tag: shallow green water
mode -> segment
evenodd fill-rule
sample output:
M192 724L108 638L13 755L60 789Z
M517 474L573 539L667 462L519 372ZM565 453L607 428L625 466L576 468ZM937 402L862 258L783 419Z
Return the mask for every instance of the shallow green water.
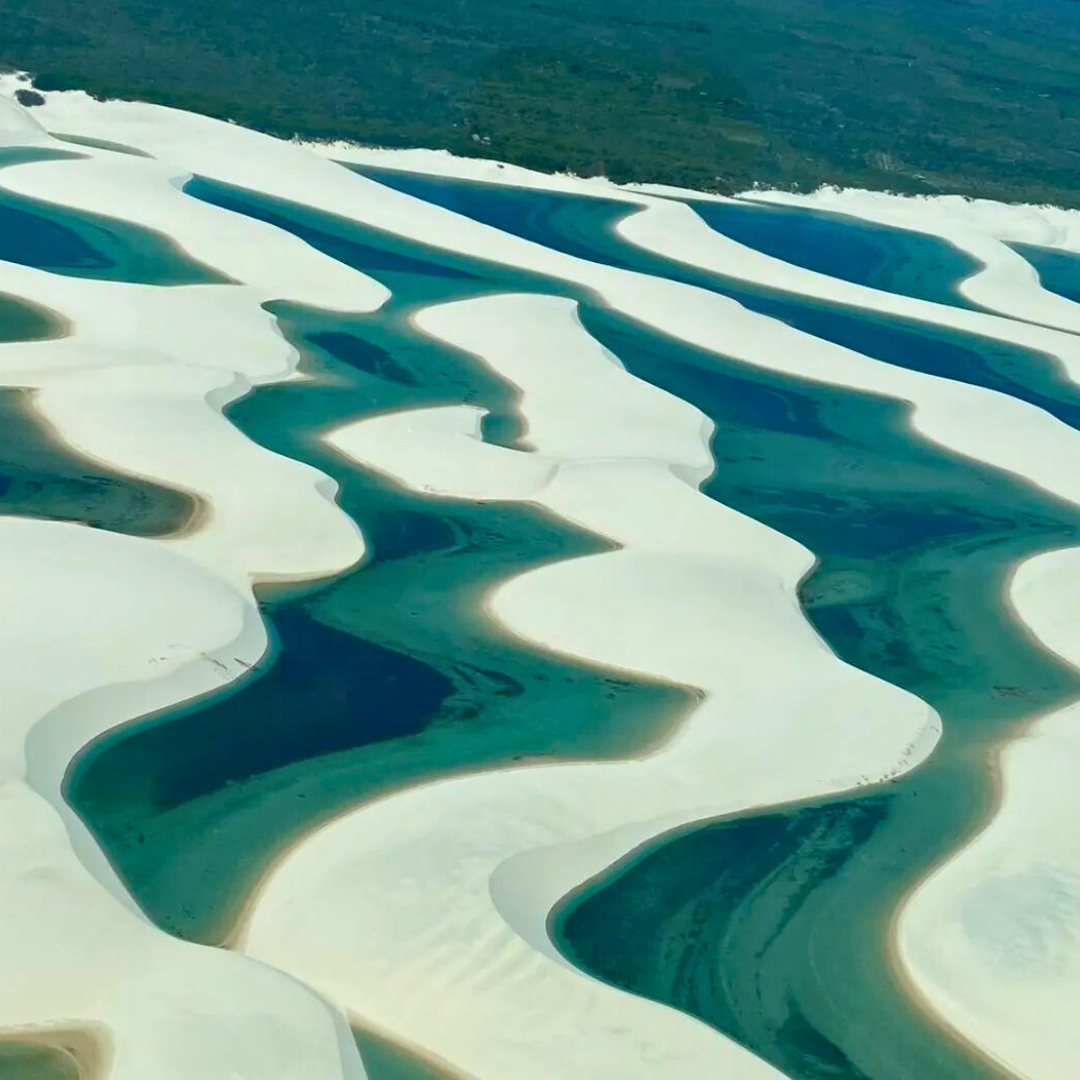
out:
M461 1074L444 1067L384 1037L354 1029L353 1035L369 1080L464 1080Z
M15 388L0 388L0 515L16 515L70 521L137 536L164 536L178 531L194 520L199 504L192 496L111 470L62 446L33 410L31 392Z
M82 159L84 155L50 146L2 146L0 150L0 169L12 166L37 162Z
M7 261L65 275L152 285L227 284L229 279L216 270L193 259L162 234L111 217L67 208L0 188L0 260ZM53 152L44 158L79 157ZM26 160L43 160L36 156Z
M627 872L617 871L561 911L555 929L579 963L603 977L701 1016L801 1080L983 1080L996 1074L917 1011L891 976L885 927L903 891L983 820L994 800L983 755L1027 716L1080 692L1073 676L1017 629L1002 601L1006 574L1019 557L1078 540L1079 514L1011 476L941 451L914 437L901 404L763 372L657 336L581 294L584 323L632 372L693 402L716 420L716 471L705 492L800 539L819 554L820 565L801 588L806 612L839 655L927 698L946 718L946 734L931 763L900 782L844 799L748 816L657 844ZM472 401L494 411L487 438L514 446L513 396L470 358L417 338L406 327L408 304L506 289L571 293L571 288L404 242L302 210L198 182L188 192L277 224L391 285L398 303L375 317L334 316L291 308L277 311L319 381L263 389L233 408L235 422L267 446L323 467L343 484L342 503L374 541L370 566L276 609L282 668L212 706L205 731L230 729L226 765L204 780L201 739L189 739L192 715L129 727L91 748L73 771L67 790L150 915L175 932L212 941L266 858L321 817L410 779L528 756L624 753L661 731L690 699L676 689L625 683L507 642L475 614L484 585L547 560L603 547L527 507L419 499L335 458L314 440L318 429L343 419L422 403ZM871 355L893 351L910 365L989 386L1015 364L1017 396L1039 394L1065 418L1076 406L1054 366L1041 357L793 299L754 293L754 303L834 340L856 334ZM324 684L335 688L324 720L309 723ZM575 243L598 225L573 218ZM271 744L251 747L268 715ZM312 669L307 656L333 658L333 669ZM318 738L288 727L298 713Z
M0 1043L0 1080L78 1080L80 1073L76 1062L72 1056L57 1048L29 1042L7 1041Z
M146 159L150 159L154 156L134 147L108 140L104 140L76 134L52 132L54 138L67 143L91 148L108 150L114 152Z
M516 394L471 356L421 337L408 323L409 304L399 302L374 316L335 315L281 305L276 308L283 330L304 352L304 367L317 381L266 387L230 408L230 418L263 446L317 465L341 484L339 503L361 526L373 553L362 569L282 603L264 605L279 641L273 666L233 696L114 732L83 752L68 777L67 797L91 825L138 902L161 925L182 937L221 941L251 886L281 848L335 811L422 778L532 758L621 756L660 737L694 699L690 692L564 660L508 638L479 611L485 592L507 577L558 560L607 550L611 545L525 504L444 500L418 496L342 459L319 442L319 433L346 420L400 408L468 401L491 410L485 437L512 447L517 436ZM347 249L355 262L377 262L398 296L475 290L484 283L423 268L357 247ZM206 745L215 745L214 761L207 763Z

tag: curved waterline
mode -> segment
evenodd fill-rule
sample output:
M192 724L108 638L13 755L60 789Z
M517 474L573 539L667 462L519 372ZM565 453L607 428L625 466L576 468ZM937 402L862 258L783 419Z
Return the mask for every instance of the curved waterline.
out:
M938 303L979 309L961 294L959 284L980 269L983 264L942 239L833 212L735 200L698 200L688 196L672 200L686 203L713 230L782 261L856 284ZM343 162L355 172L400 191L568 254L635 269L635 251L625 245L621 257L611 245L599 244L597 238L638 207L621 200L548 191Z
M14 1041L0 1042L0 1080L78 1080L81 1074L76 1061L71 1055L51 1046L43 1046L31 1041Z
M73 522L138 536L172 536L191 526L200 511L199 501L189 494L113 470L78 454L63 442L34 408L35 391L11 386L0 388L0 515L18 515ZM68 329L58 315L15 297L0 294L0 343L48 340L63 337Z
M922 786L907 800L902 785L889 786L884 806L879 793L831 802L845 811L825 811L829 846L842 855L827 865L809 910L803 903L773 943L773 926L765 935L776 961L757 969L762 979L798 994L798 1016L770 1014L734 1033L771 1060L783 1059L797 1076L844 1075L845 1061L872 1077L943 1075L967 1078L994 1075L988 1065L948 1038L912 1004L890 969L886 928L899 896L934 860L947 854L987 812L994 796L980 752L1039 709L1077 691L1071 675L1032 645L1002 603L1004 581L1019 557L1076 540L1076 511L1017 479L927 445L907 431L906 409L894 402L762 373L743 364L718 376L722 358L681 348L587 303L584 324L635 372L702 406L719 420L718 435L747 443L744 453L713 443L721 467L708 492L799 538L813 536L822 566L803 588L803 599L822 633L845 658L932 698L947 718L946 737L930 765L913 775ZM379 249L377 231L369 230L368 246L384 259L380 267L359 258L359 268L384 276L428 273L418 295L447 297L446 273L431 266L426 249L397 240ZM446 255L457 289L540 287L539 278ZM387 349L390 362L367 353L360 369L400 388L407 365ZM835 471L822 470L800 438L838 445ZM1003 661L989 687L981 653L956 655L968 637ZM748 968L737 989L740 1002L753 1002L761 988ZM349 244L323 216L322 251ZM247 211L288 224L281 205L270 211L252 199ZM883 455L875 482L861 488L862 471L877 453ZM823 1005L822 985L844 1002L844 1010ZM874 317L860 316L862 334L874 345ZM837 491L822 497L821 475L837 476ZM944 813L929 815L915 805L928 796ZM805 859L803 836L819 832L795 829L797 855ZM957 360L947 351L928 360L945 368ZM807 462L801 490L792 462ZM300 228L310 232L318 215L306 212ZM740 395L731 391L732 378L749 384ZM548 283L547 291L568 293L571 287ZM808 962L825 981L804 974ZM879 1021L882 1008L891 1019L884 1031ZM823 924L836 930L821 941ZM719 413L725 402L735 415Z
M348 807L419 780L527 759L619 757L663 738L695 697L688 691L557 657L508 637L483 612L484 597L498 582L546 563L610 550L611 544L525 504L423 498L343 459L320 436L346 421L403 408L468 403L487 408L486 438L512 446L517 437L516 393L473 358L427 338L410 325L411 304L402 300L371 316L339 315L286 305L274 306L284 333L301 349L306 380L262 388L230 408L228 415L243 431L271 450L306 461L337 480L339 505L362 526L371 554L362 567L322 587L265 595L263 607L277 639L273 665L236 694L109 733L72 763L64 793L96 834L134 897L156 922L176 935L206 942L224 941L249 893L280 851L319 823ZM396 269L395 288L404 296L414 276ZM413 283L421 294L431 288L430 272ZM218 748L213 764L204 757L206 744Z
M983 268L978 260L938 237L818 209L786 207L755 202L697 200L687 196L683 201L715 231L777 259L842 280L908 297L978 310L957 288L960 282Z
M94 1028L29 1028L16 1032L0 1032L0 1080L100 1080L105 1075L111 1050L107 1036Z
M0 188L0 260L66 275L138 284L174 286L198 284L229 284L231 279L194 259L163 234L118 219L85 211L78 211ZM51 154L48 159L67 155Z
M97 528L143 537L159 537L177 534L191 527L201 511L200 501L192 495L110 469L81 456L63 444L37 414L33 406L33 392L17 388L0 388L0 514L79 522Z
M1073 302L1080 303L1080 253L1030 244L1010 243L1010 247L1024 258L1036 271L1043 288Z
M616 231L619 222L640 210L634 203L564 192L540 191L365 167L359 170L383 183L566 254L605 265L696 286L734 300L751 311L774 318L804 332L907 370L940 376L1005 393L1038 406L1072 426L1080 426L1080 388L1067 377L1058 359L1017 345L919 319L877 312L838 302L804 297L793 291L769 287L676 261L623 240ZM952 269L941 261L940 300L954 292L970 268L964 263ZM880 273L907 271L907 262L888 250L880 256ZM890 244L908 236L920 247L931 238L890 228ZM879 276L874 286L891 292L890 281ZM746 222L739 241L753 247ZM786 214L808 214L812 211L785 208ZM863 238L877 240L878 234L872 229Z
M957 1050L920 1016L893 964L888 940L896 905L917 881L981 827L997 798L988 755L1036 715L1080 694L1076 674L1037 645L1013 616L1003 595L1013 566L1024 557L1080 540L1080 511L1009 475L938 450L903 458L903 408L890 401L856 411L810 384L803 387L819 408L784 406L796 380L775 378L770 411L774 430L790 436L780 453L757 455L731 423L732 395L709 356L636 355L626 339L613 346L630 370L697 404L718 422L713 447L719 467L704 491L798 539L819 554L819 565L801 586L802 606L840 657L924 698L941 713L945 732L931 760L907 776L859 796L741 817L654 844L569 899L553 917L553 932L575 963L615 985L684 1009L736 1038L798 1080L822 1077L879 1080L995 1076L996 1070L977 1056ZM797 437L800 416L847 436L831 460ZM747 457L760 459L752 483L731 474ZM801 477L804 502L790 498ZM886 484L874 488L875 463Z
M17 297L0 292L0 344L20 342L48 340L63 337L68 330L64 320L51 311Z
M39 145L40 146L6 146L0 147L0 169L18 165L49 161L72 160L82 160L85 156L76 152L64 150L56 147Z

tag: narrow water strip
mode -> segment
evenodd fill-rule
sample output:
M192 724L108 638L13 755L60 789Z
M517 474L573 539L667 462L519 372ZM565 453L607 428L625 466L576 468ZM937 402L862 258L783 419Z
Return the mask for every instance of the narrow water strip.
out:
M1035 269L1043 288L1073 302L1080 303L1080 253L1028 244L1010 243L1010 247L1019 254Z
M820 209L772 205L751 201L720 202L687 198L683 200L715 231L777 259L842 280L908 297L979 311L979 307L961 294L958 284L981 269L981 262L938 237Z
M67 331L66 324L59 316L37 305L7 294L0 293L0 344L18 342L49 340L63 337Z
M1069 379L1056 358L990 338L915 319L879 313L836 302L806 298L794 292L762 286L666 258L624 240L616 233L618 223L638 209L621 201L561 192L533 191L494 184L442 178L363 167L360 171L383 183L566 254L610 266L693 285L737 301L747 309L774 318L804 332L899 367L993 389L1034 404L1073 426L1080 426L1080 388ZM889 230L889 246L879 251L877 287L898 293L929 238L898 230ZM743 221L738 240L749 246L767 248L775 230L764 219L753 217ZM941 290L954 290L970 268L965 264L951 266L936 252L931 265L938 268ZM835 233L830 261L845 259L844 232ZM857 235L859 246L883 243L877 231ZM902 239L911 241L910 261L895 253ZM799 215L811 212L792 208L784 212ZM855 263L868 256L855 252Z
M74 522L135 536L156 537L174 535L192 526L200 511L200 501L192 495L116 471L84 458L63 444L34 410L32 391L4 386L0 391L0 515L15 515Z
M0 260L64 275L139 284L167 286L231 283L229 277L189 256L169 238L150 229L104 215L75 210L0 188Z
M191 526L200 511L200 501L188 494L117 471L84 457L66 445L34 408L34 390L0 386L0 515L18 515L73 522L136 536L171 536ZM65 335L65 324L51 312L17 298L0 294L0 343L47 340Z

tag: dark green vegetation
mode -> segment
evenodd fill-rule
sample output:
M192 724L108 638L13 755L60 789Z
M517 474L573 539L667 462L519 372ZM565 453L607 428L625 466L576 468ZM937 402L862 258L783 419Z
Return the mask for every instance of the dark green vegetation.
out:
M88 20L82 0L0 0L0 61L34 71L42 88L81 87L102 95L138 97L229 118L278 134L352 139L377 144L444 147L536 166L725 190L760 182L807 187L830 182L912 191L943 191L1080 205L1076 155L1080 140L1080 7L1071 0L832 0L578 0L522 0L350 0L349 4L279 0L101 0Z

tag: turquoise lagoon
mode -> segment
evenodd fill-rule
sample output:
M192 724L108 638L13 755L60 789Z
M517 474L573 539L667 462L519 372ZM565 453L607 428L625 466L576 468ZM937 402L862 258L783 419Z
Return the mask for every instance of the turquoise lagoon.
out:
M1074 302L1080 302L1080 256L1074 253L1033 245L1014 243L1009 245L1035 269L1044 288Z
M685 1009L746 1044L797 1080L983 1080L1000 1074L913 1005L891 964L887 927L898 902L914 882L984 822L996 798L987 755L1033 715L1078 695L1078 680L1016 625L1003 598L1010 567L1034 553L1077 542L1080 512L1019 479L929 445L911 432L907 405L769 372L655 334L563 283L453 255L222 186L195 180L188 193L278 226L388 284L395 302L374 316L274 307L284 330L301 348L312 381L263 389L232 408L231 419L263 445L322 467L342 484L341 502L373 542L369 564L309 593L265 599L278 647L262 676L220 701L128 726L90 746L69 774L67 791L148 913L173 933L220 941L246 891L279 848L333 812L423 777L536 758L626 754L662 736L694 700L691 690L631 680L512 643L478 614L478 599L493 583L546 561L604 549L604 543L526 506L417 497L325 450L317 434L346 419L426 404L468 400L491 411L484 437L513 448L518 434L513 391L470 357L414 333L407 314L419 304L498 291L540 291L576 296L585 326L637 375L694 403L714 419L717 469L704 492L804 542L820 560L800 590L807 615L840 657L925 697L945 718L945 736L929 763L900 781L836 798L713 822L659 840L568 899L552 921L557 940L582 967L620 986ZM499 204L502 226L599 259L698 283L881 359L1016 393L1072 420L1079 399L1050 359L980 339L743 286L641 253L615 238L602 201L540 197L528 215Z
M937 237L870 222L837 213L736 200L722 201L683 199L710 228L740 243L788 263L857 284L940 303L971 306L958 290L958 284L982 267L977 260ZM370 166L348 165L353 171L396 189L512 233L582 258L597 260L596 226L609 230L618 219L635 214L636 208L621 201L548 192ZM637 258L632 247L619 253L608 237L601 241L608 257L598 260L634 268Z
M390 285L396 301L377 315L334 314L284 305L274 306L284 333L299 346L310 381L266 387L233 406L228 415L249 435L275 451L310 462L339 481L339 503L361 525L372 553L362 568L297 596L268 590L265 607L277 646L264 674L233 695L118 731L90 747L71 770L67 796L88 820L142 907L169 931L197 940L221 941L249 890L281 847L340 809L430 776L543 758L621 756L662 737L695 699L694 693L559 658L507 637L481 613L482 598L498 581L549 562L607 550L611 544L524 504L423 498L349 462L320 442L320 433L348 420L403 408L466 402L488 409L485 438L512 447L519 433L514 391L469 355L436 343L413 329L408 316L418 302L491 290L481 277L327 232L312 238Z
M230 279L186 255L169 239L149 229L88 212L76 212L56 204L15 193L0 186L0 260L72 276L154 285L222 284ZM0 148L0 167L34 161L62 161L79 159L81 155L51 148Z
M56 439L48 426L33 409L33 392L19 387L0 387L0 515L17 515L76 522L133 535L160 536L175 533L194 522L199 505L190 495L120 473L83 457ZM46 341L64 335L64 324L51 312L14 297L0 294L0 342Z

